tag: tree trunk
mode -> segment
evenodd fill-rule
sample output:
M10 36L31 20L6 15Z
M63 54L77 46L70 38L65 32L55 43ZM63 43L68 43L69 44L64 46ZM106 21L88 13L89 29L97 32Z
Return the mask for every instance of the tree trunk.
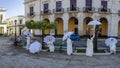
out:
M42 30L42 49L46 48L45 47L45 45L43 41L44 41L44 30Z

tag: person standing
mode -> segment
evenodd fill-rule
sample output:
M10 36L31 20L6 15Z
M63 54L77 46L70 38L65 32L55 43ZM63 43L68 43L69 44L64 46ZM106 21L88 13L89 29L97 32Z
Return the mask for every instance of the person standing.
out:
M28 34L27 36L26 39L27 37L27 42L26 49L28 50L30 46L30 36Z
M111 42L110 46L109 44L110 50L110 54L114 54L115 56L116 52L116 43L115 42ZM113 41L113 39L110 40Z
M93 34L92 38L89 34L89 38L87 40L87 45L86 52L86 56L88 56L92 57L94 52L93 49L93 40L95 36L95 31L94 33L95 29L96 26L94 26L93 30Z
M73 53L72 42L70 38L68 36L67 41L67 54L70 55Z
M55 49L54 46L53 42L48 42L47 44L49 48L50 52L54 52Z

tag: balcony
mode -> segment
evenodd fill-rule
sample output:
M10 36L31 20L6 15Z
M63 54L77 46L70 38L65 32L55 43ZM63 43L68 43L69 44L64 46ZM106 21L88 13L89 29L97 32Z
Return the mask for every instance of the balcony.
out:
M35 12L30 12L32 13L28 13L27 16L28 17L34 17L35 16Z
M120 17L120 11L119 9L118 14Z
M77 7L70 7L66 9L68 10L66 11L71 12L79 12L79 8Z
M95 12L95 8L93 7L83 7L83 11L86 12Z
M46 14L44 15L48 14L51 14L51 10L45 10L40 12L42 13L40 14Z
M112 11L108 8L98 8L98 12L103 13L110 13Z
M60 13L64 13L64 8L60 8L62 9L53 9L53 13L59 14Z

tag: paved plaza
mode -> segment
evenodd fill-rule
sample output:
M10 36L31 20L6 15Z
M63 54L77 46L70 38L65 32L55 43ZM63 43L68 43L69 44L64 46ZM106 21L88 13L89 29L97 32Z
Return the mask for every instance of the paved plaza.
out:
M60 53L59 51L55 51L55 53L44 52L40 52L36 54L31 54L25 49L20 47L16 47L9 44L11 43L10 40L7 38L0 38L0 68L120 68L120 54L118 51L116 55L95 55L92 57L88 57L84 55L73 55L69 56L65 53L67 52L62 52Z

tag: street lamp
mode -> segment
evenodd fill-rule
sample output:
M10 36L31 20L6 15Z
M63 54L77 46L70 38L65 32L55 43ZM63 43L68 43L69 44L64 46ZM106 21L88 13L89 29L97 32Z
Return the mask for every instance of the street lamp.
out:
M94 47L94 51L97 51L98 50L97 43L98 35L98 31L99 25L96 25L95 30L95 36L93 42Z
M13 21L15 22L15 36L14 45L17 46L17 42L16 33L16 24L17 20Z

